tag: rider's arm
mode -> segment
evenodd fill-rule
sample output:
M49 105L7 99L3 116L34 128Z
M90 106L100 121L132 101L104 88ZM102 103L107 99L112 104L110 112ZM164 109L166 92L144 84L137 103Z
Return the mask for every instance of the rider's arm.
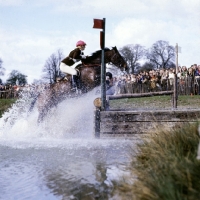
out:
M85 59L87 57L82 53L84 52L81 52L78 48L75 52L74 50L73 59L80 59L78 60L82 59Z

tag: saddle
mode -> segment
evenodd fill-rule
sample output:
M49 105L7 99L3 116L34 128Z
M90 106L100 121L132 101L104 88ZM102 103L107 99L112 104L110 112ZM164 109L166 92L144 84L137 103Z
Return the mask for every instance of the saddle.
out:
M68 74L67 74L63 77L58 77L56 78L56 82L65 81L70 81L71 83L72 79L72 75ZM81 74L79 70L77 69L76 68L77 73L77 77L80 79Z
M70 81L71 79L71 75L67 76L69 75L67 75L63 77L58 77L56 78L56 82L66 81Z

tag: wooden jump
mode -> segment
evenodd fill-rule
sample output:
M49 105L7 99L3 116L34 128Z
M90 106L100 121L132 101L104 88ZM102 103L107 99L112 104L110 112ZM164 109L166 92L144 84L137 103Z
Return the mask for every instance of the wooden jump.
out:
M134 137L143 134L147 134L151 132L156 132L156 130L161 128L167 130L171 130L175 127L181 127L188 123L198 123L200 116L200 109L183 109L179 110L175 109L170 110L145 110L123 111L103 111L99 112L97 116L98 118L95 135L96 138L113 137Z
M134 98L149 97L154 96L167 95L171 95L175 92L173 91L160 91L162 92L157 92L141 93L126 94L112 95L107 95L107 100L121 99L126 98Z
M127 137L149 132L150 130L154 130L155 126L166 128L171 128L176 126L180 126L185 123L197 122L200 117L200 109L193 109L195 110L190 109L180 110L173 106L175 100L174 95L174 91L163 91L161 92L155 92L135 94L123 94L119 95L107 96L108 109L105 111L100 109L101 103L99 98L95 99L94 103L96 107L94 114L94 134L95 138L127 136ZM117 110L113 111L109 109L109 100L121 99L128 98L138 98L156 96L160 95L172 95L172 108L167 110L134 110L127 111Z

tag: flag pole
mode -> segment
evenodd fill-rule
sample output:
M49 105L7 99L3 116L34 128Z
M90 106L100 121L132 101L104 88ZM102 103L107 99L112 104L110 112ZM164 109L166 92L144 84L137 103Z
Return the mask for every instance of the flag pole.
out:
M103 19L103 32L102 30L100 34L101 34L100 38L101 38L100 40L102 53L101 62L101 95L102 103L101 108L102 110L106 110L106 83L105 85L106 81L106 74L105 57L105 21L106 21L104 17Z
M106 110L106 79L106 74L105 57L105 23L106 21L104 17L102 21L102 19L94 19L94 23L93 28L102 29L102 31L100 31L100 45L102 53L101 56L101 110Z

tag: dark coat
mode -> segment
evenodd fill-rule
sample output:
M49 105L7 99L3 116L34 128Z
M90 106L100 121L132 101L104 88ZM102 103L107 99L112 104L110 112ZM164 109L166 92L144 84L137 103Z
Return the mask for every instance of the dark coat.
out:
M68 56L61 61L62 62L69 66L71 66L76 62L80 61L82 59L83 53L79 48L75 48L74 50L70 52Z

